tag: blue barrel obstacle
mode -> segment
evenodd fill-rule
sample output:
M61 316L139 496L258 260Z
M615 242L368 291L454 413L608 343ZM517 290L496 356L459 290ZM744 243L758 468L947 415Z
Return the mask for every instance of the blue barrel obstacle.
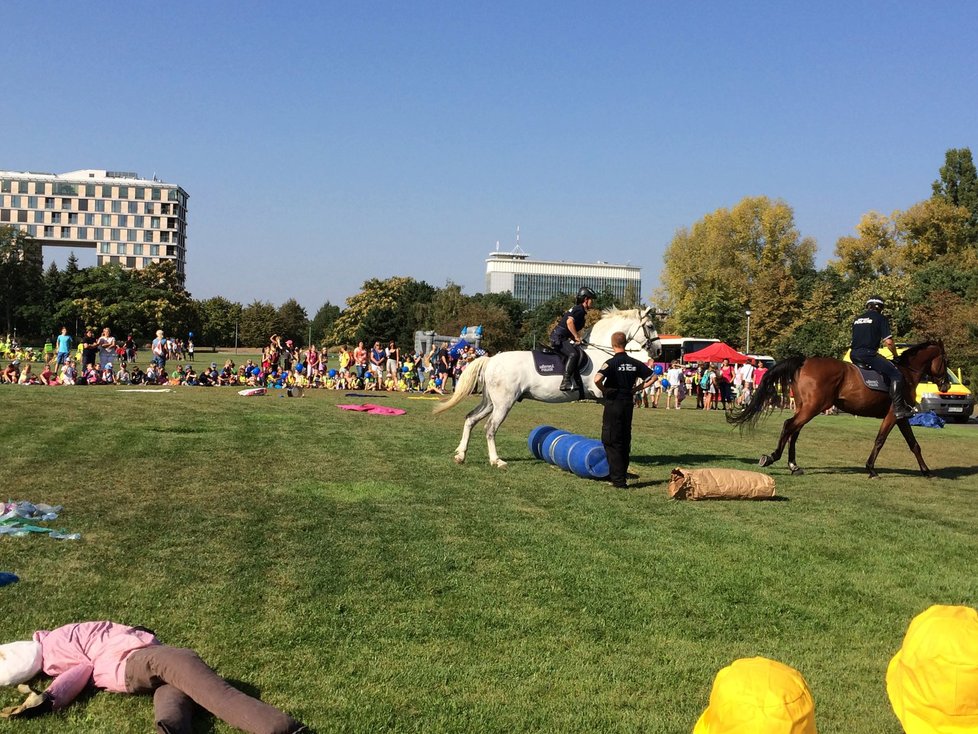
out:
M531 430L528 437L528 446L533 456L584 478L602 479L610 475L605 450L600 440L589 438L547 425L540 425Z

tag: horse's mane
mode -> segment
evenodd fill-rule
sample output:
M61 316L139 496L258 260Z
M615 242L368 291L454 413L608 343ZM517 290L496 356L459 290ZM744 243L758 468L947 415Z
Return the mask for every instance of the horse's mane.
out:
M602 309L601 319L605 319L617 317L624 317L628 318L632 317L636 318L640 318L642 314L641 309L629 309L623 310L613 306Z
M895 362L902 365L906 366L912 357L924 349L930 347L939 345L939 342L932 340L928 340L909 347L905 350L896 358Z

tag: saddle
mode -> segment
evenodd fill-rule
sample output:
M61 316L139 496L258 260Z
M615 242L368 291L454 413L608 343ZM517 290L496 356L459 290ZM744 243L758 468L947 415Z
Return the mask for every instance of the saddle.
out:
M536 372L542 376L563 376L564 366L565 361L563 355L548 346L542 346L531 351ZM579 374L584 374L592 362L585 351L581 349L581 358L578 370Z
M864 364L854 362L853 365L859 372L866 387L873 391L889 393L889 381L885 376Z

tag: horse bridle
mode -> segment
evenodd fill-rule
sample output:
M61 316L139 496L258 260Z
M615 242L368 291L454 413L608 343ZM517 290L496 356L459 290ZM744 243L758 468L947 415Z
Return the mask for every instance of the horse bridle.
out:
M632 342L641 329L646 339L639 349L625 349L626 352L635 352L644 351L648 354L650 358L654 358L652 351L652 346L658 337L653 337L649 330L651 324L646 313L631 332L626 335L626 345ZM587 341L581 343L599 350L607 354L613 354L614 350L610 346L607 347Z

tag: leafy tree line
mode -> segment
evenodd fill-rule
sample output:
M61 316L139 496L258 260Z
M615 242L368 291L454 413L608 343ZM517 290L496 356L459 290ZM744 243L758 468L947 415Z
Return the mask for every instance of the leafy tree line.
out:
M783 358L793 354L839 356L848 348L851 322L872 293L884 297L889 318L897 340L918 341L928 338L943 338L953 365L963 367L972 381L978 378L978 177L970 149L949 149L929 197L904 210L887 215L868 211L855 228L855 235L841 237L826 268L814 267L814 242L798 232L789 205L763 197L747 197L730 209L717 209L689 227L679 230L667 248L658 303L671 311L662 330L690 336L718 337L739 348L746 347L746 310L751 309L751 351Z
M219 296L201 300L193 299L184 287L172 263L167 261L139 270L127 270L113 264L80 269L73 254L61 270L54 263L42 272L40 248L29 236L10 226L0 229L0 314L5 320L6 334L17 333L22 342L38 342L66 327L76 337L88 327L98 330L107 325L116 335L133 334L137 340L149 341L159 328L171 336L187 338L191 333L197 346L262 346L274 332L301 345L313 341L326 347L393 339L404 348L413 346L415 330L430 330L452 336L471 324L484 326L482 345L491 351L524 348L546 340L552 326L571 301L571 294L556 297L530 311L508 293L466 295L453 282L440 289L405 276L368 280L343 308L326 301L311 319L304 308L293 298L278 306L258 299L247 305ZM632 307L638 303L616 303L610 292L599 293L598 306Z

